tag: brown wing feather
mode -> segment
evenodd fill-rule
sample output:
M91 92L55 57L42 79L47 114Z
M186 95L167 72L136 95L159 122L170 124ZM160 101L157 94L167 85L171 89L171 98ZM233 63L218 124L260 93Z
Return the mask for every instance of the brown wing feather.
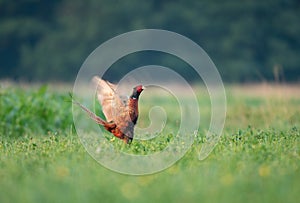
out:
M97 97L102 107L102 110L108 122L114 121L116 124L118 119L119 121L120 119L120 114L122 114L122 112L126 111L126 106L119 96L116 92L116 88L117 86L96 76L93 78L93 82L97 87Z

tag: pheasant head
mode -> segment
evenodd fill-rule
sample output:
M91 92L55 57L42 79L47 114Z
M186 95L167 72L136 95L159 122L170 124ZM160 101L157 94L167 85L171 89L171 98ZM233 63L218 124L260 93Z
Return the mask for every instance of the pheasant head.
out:
M137 86L133 88L133 91L130 97L132 99L139 99L139 96L141 93L145 88L144 86L140 85Z

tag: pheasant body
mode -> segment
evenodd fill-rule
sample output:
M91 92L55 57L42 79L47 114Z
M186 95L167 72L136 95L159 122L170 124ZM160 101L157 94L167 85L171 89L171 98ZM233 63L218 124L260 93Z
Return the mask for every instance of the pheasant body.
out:
M133 88L133 92L129 99L126 100L116 93L116 85L113 84L99 78L100 77L94 76L93 81L97 86L97 93L98 99L102 107L102 110L107 120L101 118L78 102L74 100L72 101L88 113L89 117L99 124L103 126L106 130L110 132L116 137L122 140L126 143L130 143L132 141L134 134L134 127L137 121L139 112L138 111L138 102L139 96L144 89L144 87L140 85Z

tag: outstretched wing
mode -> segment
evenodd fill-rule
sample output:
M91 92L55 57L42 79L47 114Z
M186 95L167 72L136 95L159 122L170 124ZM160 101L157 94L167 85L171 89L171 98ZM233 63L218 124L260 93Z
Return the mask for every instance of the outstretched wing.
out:
M115 121L117 120L119 113L124 112L124 111L126 107L126 99L125 101L121 99L121 97L117 94L116 90L117 86L116 85L102 79L97 76L94 76L92 82L96 85L97 89L97 97L102 107L102 110L108 122Z

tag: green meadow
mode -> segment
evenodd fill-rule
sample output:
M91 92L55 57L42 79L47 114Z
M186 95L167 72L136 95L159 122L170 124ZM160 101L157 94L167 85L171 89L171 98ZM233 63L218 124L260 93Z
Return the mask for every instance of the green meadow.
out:
M102 166L90 156L81 143L73 123L72 106L68 92L68 88L58 88L50 86L31 86L22 88L12 85L0 85L0 203L17 202L125 202L225 202L231 203L250 202L279 202L298 202L300 198L300 91L299 86L261 84L244 86L226 85L227 107L226 120L222 135L218 143L210 155L203 161L198 160L198 150L207 142L205 138L210 111L210 102L209 97L204 88L199 88L197 95L199 106L203 115L198 133L193 144L184 157L167 169L151 175L139 176L126 175L114 172ZM178 127L176 111L172 111L172 106L174 102L170 102L170 98L158 95L148 95L146 90L141 97L140 105L141 113L137 126L146 127L149 123L148 111L152 105L166 107L166 113L173 112L168 118L164 131L151 141L143 141L135 140L128 146L108 134L104 136L113 146L134 154L146 154L164 149L171 141ZM82 117L86 116L82 111Z

